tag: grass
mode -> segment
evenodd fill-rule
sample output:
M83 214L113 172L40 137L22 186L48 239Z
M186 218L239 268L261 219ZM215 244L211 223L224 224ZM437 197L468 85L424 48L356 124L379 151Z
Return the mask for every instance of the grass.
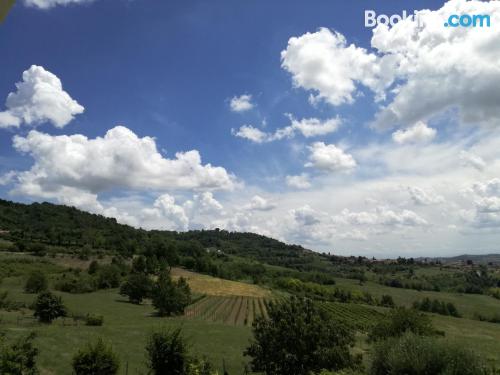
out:
M148 333L157 328L182 326L185 334L191 343L193 351L201 356L205 356L215 365L221 368L223 359L230 374L241 374L245 359L242 354L251 336L250 327L229 325L182 318L155 318L153 308L150 304L136 305L128 303L114 289L85 294L56 293L61 295L70 312L83 314L90 313L104 316L104 323L103 327L89 327L82 325L74 326L71 319L59 319L51 325L40 325L28 317L29 311L24 319L18 323L19 312L0 312L1 321L0 328L7 331L9 337L17 336L35 330L38 335L36 342L40 349L39 366L43 374L71 374L71 359L75 352L87 342L101 337L113 346L121 360L122 368L119 374L124 374L127 361L129 374L146 374L144 349ZM2 290L9 290L11 297L19 301L32 302L34 295L22 293L20 278L9 278L2 283Z
M192 291L196 293L217 296L235 296L258 297L269 297L272 293L267 289L256 285L222 279L188 271L180 268L172 268L172 275L174 278L183 277L187 279Z
M491 316L500 311L500 300L494 298L486 295L440 292L426 291L420 291L408 289L387 287L373 282L367 282L362 285L357 281L349 279L339 279L336 279L336 287L352 291L364 291L368 292L374 296L379 297L384 294L391 295L397 305L411 306L414 301L419 301L426 297L452 303L456 306L461 315L468 318L473 318L475 312L488 316Z

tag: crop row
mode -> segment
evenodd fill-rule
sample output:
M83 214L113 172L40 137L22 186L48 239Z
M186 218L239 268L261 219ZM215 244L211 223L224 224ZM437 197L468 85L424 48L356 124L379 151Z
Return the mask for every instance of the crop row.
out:
M184 312L184 317L235 325L245 325L250 326L257 317L262 316L267 317L267 300L263 298L236 296L222 297L224 296L206 296L186 308Z
M378 322L384 317L384 314L370 307L364 305L349 303L327 302L322 304L322 308L332 314L338 320L354 328L359 329L364 331L367 330Z

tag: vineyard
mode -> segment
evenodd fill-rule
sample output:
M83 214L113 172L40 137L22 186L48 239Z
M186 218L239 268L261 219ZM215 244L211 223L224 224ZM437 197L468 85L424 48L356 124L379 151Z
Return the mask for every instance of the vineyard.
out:
M384 317L383 313L368 306L358 304L348 303L326 302L321 305L323 309L329 312L340 321L356 329L364 331L368 330L370 328Z
M253 321L259 316L263 316L267 317L267 307L268 299L258 297L236 296L206 296L186 308L184 314L185 318L198 319L206 321L219 322L225 324L251 326Z

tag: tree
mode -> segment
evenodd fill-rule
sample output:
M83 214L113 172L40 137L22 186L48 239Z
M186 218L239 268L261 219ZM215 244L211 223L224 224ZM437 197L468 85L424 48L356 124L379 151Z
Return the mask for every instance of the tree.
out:
M185 369L187 368L189 360L188 357L188 347L186 341L182 336L182 332L180 328L173 330L164 330L152 333L149 338L146 347L148 363L148 366L152 374L157 375L165 374L176 375L185 375Z
M120 269L117 265L113 264L101 266L97 272L97 284L99 289L117 288L120 284L121 278L121 274Z
M180 328L170 330L164 329L150 334L146 347L147 357L147 364L152 375L161 375L165 374L174 375L211 375L215 374L210 363L203 359L199 359L189 354L189 348Z
M402 307L391 310L387 317L374 326L368 336L370 341L378 341L386 339L390 337L399 337L408 332L423 336L428 336L435 335L437 332L433 326L430 318L416 310L412 309L407 309Z
M149 277L142 273L134 273L129 275L127 279L122 285L120 289L120 294L128 297L130 302L137 304L141 303L143 299L148 297L151 295L152 283Z
M177 282L173 282L168 271L164 271L160 275L152 290L152 299L153 305L158 311L158 316L168 316L182 314L185 307L191 302L191 293L190 288L185 279L181 277Z
M39 294L35 302L34 307L34 316L37 317L40 322L47 323L51 323L55 319L59 317L67 316L67 311L62 301L61 297L56 296L49 291L46 291Z
M39 293L47 289L48 285L47 279L44 273L38 270L34 270L36 271L31 272L27 280L24 288L25 292L30 293Z
M394 300L393 299L391 295L382 295L380 303L380 305L385 307L389 307L391 308L395 306Z
M96 274L99 269L99 263L95 260L93 260L89 265L87 273L91 275Z
M0 341L0 374L19 375L38 375L39 373L36 364L36 358L38 354L38 349L33 345L33 341L36 337L35 333L30 333L29 335L19 338L18 340L11 344L6 343L5 335L2 335Z
M84 348L78 351L73 358L72 365L75 375L112 375L117 374L119 367L119 362L118 358L110 346L107 345L99 338L95 344L89 344Z
M360 362L360 358L351 356L350 348L354 343L354 335L352 331L337 321L333 319L332 315L317 307L311 300L292 297L291 299L277 303L271 303L268 309L269 318L260 317L254 322L253 329L254 340L244 353L252 358L250 363L253 371L258 372L263 372L268 375L307 375L311 373L317 374L323 369L335 371L343 368L356 366Z

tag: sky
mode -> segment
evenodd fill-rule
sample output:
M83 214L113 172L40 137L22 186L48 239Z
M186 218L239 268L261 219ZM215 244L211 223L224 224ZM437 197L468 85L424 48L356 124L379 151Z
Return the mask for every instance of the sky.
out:
M315 250L337 254L385 257L449 256L465 253L476 254L500 251L500 63L500 2L490 1L371 0L363 1L275 1L43 0L18 0L0 27L0 198L26 203L46 201L73 206L137 227L183 231L215 228L258 233ZM388 15L418 12L418 20L407 19L392 25L365 26L365 10ZM490 15L491 27L444 27L451 14Z

